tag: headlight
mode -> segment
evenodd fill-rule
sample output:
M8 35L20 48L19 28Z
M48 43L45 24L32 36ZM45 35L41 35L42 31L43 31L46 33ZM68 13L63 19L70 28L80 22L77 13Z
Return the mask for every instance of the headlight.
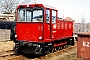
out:
M42 36L40 36L39 38L41 41L42 37Z
M17 38L17 35L15 35L15 38Z

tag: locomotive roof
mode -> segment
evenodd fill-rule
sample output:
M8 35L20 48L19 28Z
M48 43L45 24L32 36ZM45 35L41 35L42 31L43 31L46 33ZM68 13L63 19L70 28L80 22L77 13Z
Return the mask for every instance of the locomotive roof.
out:
M38 6L43 8L47 8L56 10L56 8L54 7L43 4L21 4L19 5L18 5L17 9L22 7L23 8L33 7Z

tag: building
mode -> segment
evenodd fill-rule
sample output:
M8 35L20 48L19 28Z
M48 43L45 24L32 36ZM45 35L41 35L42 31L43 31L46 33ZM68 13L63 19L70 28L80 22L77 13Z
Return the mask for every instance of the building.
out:
M90 32L90 23L74 23L74 31L75 33L86 32Z
M15 14L14 13L12 14L0 14L0 21L15 21Z

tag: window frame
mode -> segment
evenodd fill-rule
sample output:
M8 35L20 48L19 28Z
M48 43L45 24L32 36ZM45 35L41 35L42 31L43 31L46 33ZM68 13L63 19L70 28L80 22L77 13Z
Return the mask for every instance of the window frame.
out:
M42 22L40 23L44 22L44 16L43 9L39 9L37 10L42 10ZM32 13L32 21L30 22L33 22L33 14L36 9L34 9Z
M21 11L25 10L25 12L26 12L26 9L18 9L18 18L17 22L26 22L26 13L25 14L25 16L24 21L21 21L19 20L20 16L19 18L20 14L20 10L23 10Z
M38 23L43 23L44 21L44 9L42 8L38 8L38 10L42 10L42 20L43 18L42 22L34 22L32 21L33 17L33 11L37 9L37 6L36 8L32 8L31 11L31 21L27 21L27 16L26 18L27 12L26 11L30 9L31 8L21 8L17 10L17 15L18 13L17 18L17 22L25 22ZM18 10L25 10L25 18L24 21L20 21L19 18L20 11Z
M31 20L28 20L27 17L27 11L29 10L26 10L26 22L32 22L32 10L31 13ZM30 18L30 15L29 16Z
M56 24L57 16L56 18L57 15L57 11L55 10L53 10L52 11L52 24ZM53 13L55 11L55 20L53 18L54 14L53 16ZM54 20L54 21L53 22L53 20Z
M49 14L48 18L49 16L49 21L47 22L47 15L46 18L46 23L51 23L50 22L50 17L51 13L50 15L50 9L46 9L46 11L45 15L46 15L48 10L49 12L48 16Z

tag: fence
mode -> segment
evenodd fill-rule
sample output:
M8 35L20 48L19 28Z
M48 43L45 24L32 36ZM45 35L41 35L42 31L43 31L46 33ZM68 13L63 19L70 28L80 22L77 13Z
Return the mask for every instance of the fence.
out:
M0 41L5 41L10 40L10 38L11 30L7 29L0 29Z
M90 23L85 24L83 23L74 23L74 32L80 33L81 32L90 32Z

